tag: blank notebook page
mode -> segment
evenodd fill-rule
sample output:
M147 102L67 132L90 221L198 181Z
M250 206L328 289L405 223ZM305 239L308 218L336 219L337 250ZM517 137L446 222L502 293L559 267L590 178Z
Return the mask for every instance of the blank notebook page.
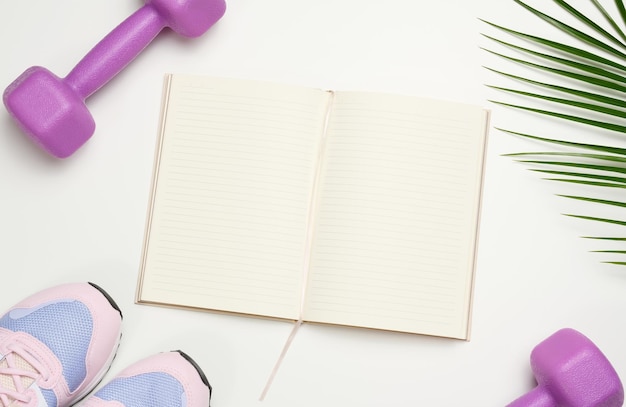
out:
M151 209L144 259L143 279L140 283L139 298L144 301L295 319L299 317L307 227L311 194L328 100L326 92L310 89L189 76L170 76L161 142Z
M468 334L468 316L470 308L474 257L480 196L487 113L478 107L377 94L336 92L328 128L318 212L305 309L305 320L428 334L465 339Z

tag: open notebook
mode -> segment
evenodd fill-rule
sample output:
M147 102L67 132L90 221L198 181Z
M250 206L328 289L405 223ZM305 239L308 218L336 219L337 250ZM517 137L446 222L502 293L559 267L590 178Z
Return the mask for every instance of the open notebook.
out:
M308 322L335 324L468 339L488 111L476 106L387 94L329 91L273 83L175 74L166 76L161 127L136 302L196 308Z

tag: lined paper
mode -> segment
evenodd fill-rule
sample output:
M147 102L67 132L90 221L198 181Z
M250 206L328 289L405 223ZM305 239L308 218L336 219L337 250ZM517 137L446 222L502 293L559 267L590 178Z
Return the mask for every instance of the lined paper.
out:
M136 301L305 321L345 325L467 339L468 335L488 112L480 107L394 95L320 90L263 82L171 74L167 78L160 138Z
M271 85L264 83L182 76L171 76L169 82L161 143L140 285L139 301L178 305L294 319L299 317L307 225L313 183L326 111L327 94L320 90Z
M486 116L485 110L446 102L426 101L398 96L363 93L336 92L330 118L311 268L307 289L305 317L311 321L466 338L481 187Z

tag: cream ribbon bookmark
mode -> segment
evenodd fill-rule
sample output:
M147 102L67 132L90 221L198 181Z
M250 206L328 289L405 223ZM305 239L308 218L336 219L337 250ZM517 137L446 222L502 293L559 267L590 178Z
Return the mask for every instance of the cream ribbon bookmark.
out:
M317 164L312 187L311 198L309 208L307 227L306 250L303 262L303 280L299 313L299 317L294 326L268 379L259 399L260 402L264 400L283 361L299 329L304 322L303 317L306 294L306 290L308 283L308 279L311 262L311 253L314 234L314 221L319 202L318 198L320 191L321 176L323 165L323 159L326 147L327 134L330 118L331 109L334 99L334 91L328 91L328 98L323 128L320 140L319 149L317 153Z

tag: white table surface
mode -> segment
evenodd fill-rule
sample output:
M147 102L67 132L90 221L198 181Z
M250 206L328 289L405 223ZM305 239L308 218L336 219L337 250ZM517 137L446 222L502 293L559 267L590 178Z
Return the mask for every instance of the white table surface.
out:
M66 160L51 159L20 133L4 109L0 113L0 245L1 307L7 308L25 296L54 284L90 280L104 287L123 309L125 325L122 344L108 378L134 361L160 351L182 349L199 361L214 387L213 407L282 406L502 406L534 386L528 360L532 346L562 327L572 327L586 334L603 350L621 376L626 378L626 324L622 321L626 305L626 268L602 264L597 243L579 237L609 228L560 215L581 209L582 204L556 196L557 187L501 154L535 149L536 145L492 130L488 150L473 309L472 337L469 342L414 335L305 324L296 337L264 401L258 399L292 326L280 321L135 305L134 298L147 208L164 72L182 72L276 81L332 89L371 90L418 95L479 104L492 110L492 125L548 135L576 133L578 128L517 113L487 102L498 94L483 85L499 80L481 66L499 67L504 63L479 49L489 43L479 32L492 32L478 18L542 34L550 31L510 0L463 0L441 1L399 0L230 0L226 16L203 37L189 41L164 31L131 65L87 101L98 126L95 135L83 148ZM137 0L23 0L1 2L0 49L0 83L3 88L30 65L43 65L63 77L93 45L143 3Z

